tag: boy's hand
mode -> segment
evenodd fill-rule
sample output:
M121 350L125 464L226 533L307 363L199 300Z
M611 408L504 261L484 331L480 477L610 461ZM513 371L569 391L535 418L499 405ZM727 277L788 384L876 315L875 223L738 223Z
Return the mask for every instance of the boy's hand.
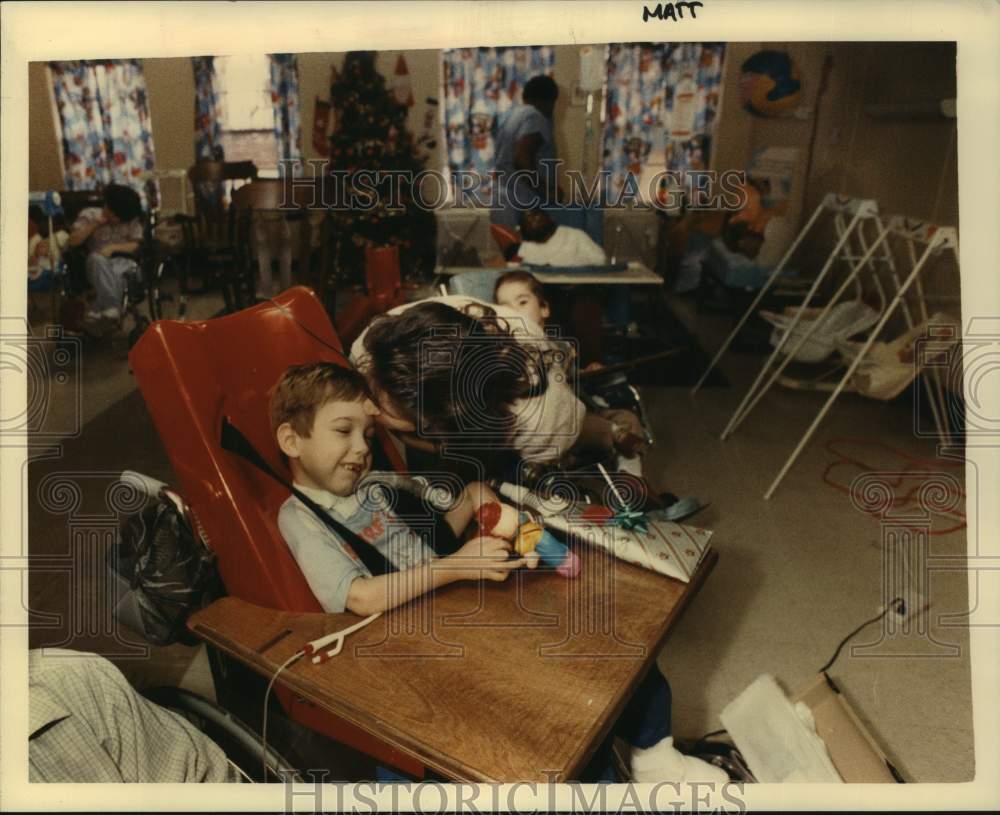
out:
M511 542L499 538L484 536L472 538L457 551L443 560L451 567L462 567L462 579L476 580L485 579L501 582L507 578L511 571L526 564L526 558L508 559L512 549Z

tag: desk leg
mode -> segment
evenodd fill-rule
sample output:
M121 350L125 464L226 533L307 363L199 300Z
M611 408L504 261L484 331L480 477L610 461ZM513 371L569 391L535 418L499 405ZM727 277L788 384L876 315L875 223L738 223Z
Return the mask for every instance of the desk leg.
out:
M571 327L572 334L579 342L581 368L594 361L601 361L603 357L602 350L601 329L603 313L603 302L599 295L590 291L578 290L573 299L571 310Z

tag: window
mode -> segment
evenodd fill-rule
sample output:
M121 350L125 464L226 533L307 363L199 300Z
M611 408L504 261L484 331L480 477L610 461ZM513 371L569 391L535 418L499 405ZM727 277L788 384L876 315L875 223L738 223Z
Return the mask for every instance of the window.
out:
M247 54L218 57L214 60L221 117L221 141L227 161L251 160L261 170L277 171L278 147L274 127L274 112L270 88L270 62L267 54Z

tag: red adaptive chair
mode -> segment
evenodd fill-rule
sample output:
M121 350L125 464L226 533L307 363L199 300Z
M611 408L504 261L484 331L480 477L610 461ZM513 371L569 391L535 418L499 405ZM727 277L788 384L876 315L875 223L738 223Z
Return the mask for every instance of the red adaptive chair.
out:
M503 225L490 223L490 231L492 236L500 249L501 253L505 259L510 260L515 257L515 253L521 242L519 234L515 231Z
M290 477L272 437L267 410L268 392L289 365L324 359L348 366L340 340L313 291L300 285L266 302L232 315L201 322L157 321L147 330L128 356L143 397L201 532L217 556L220 573L229 594L271 609L301 612L323 611L277 529L277 511L289 493L277 482L220 446L222 419L227 416L277 472ZM423 774L420 765L356 727L310 704L296 702L292 693L280 687L274 690L287 714L295 721L414 775ZM379 427L379 440L391 467L403 470L403 461Z
M395 245L383 247L366 247L365 256L366 278L368 293L378 311L384 311L401 304L404 300L402 290L399 251L399 247Z

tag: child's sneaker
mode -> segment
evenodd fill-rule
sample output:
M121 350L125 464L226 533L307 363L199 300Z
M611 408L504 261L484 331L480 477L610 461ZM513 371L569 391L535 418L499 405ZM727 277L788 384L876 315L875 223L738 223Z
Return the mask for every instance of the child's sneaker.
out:
M648 749L633 748L630 761L630 772L631 780L638 783L668 782L685 783L697 782L702 783L724 784L730 780L728 774L720 768L694 757L681 754L673 745L673 737L667 737Z

